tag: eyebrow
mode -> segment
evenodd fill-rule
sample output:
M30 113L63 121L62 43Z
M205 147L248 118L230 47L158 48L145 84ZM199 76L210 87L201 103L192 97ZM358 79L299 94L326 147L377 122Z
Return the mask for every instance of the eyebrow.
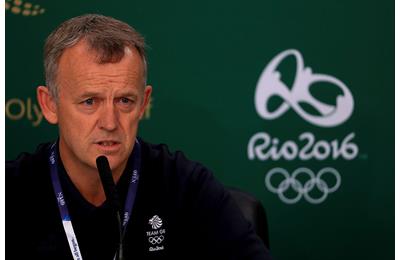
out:
M121 90L116 92L115 95L115 96L119 97L123 96L124 97L132 97L137 98L139 95L138 91L131 89L121 89Z
M136 91L128 90L120 90L122 91L117 91L115 94L115 96L121 96L138 97L138 93ZM102 96L102 92L94 91L86 91L84 92L77 97L82 98L87 98L97 96Z
M122 90L118 91L114 94L117 96L125 96L134 97L138 97L138 95L137 91L133 90Z
M86 98L95 96L99 96L101 94L100 92L92 91L86 91L84 92L77 97L82 98Z

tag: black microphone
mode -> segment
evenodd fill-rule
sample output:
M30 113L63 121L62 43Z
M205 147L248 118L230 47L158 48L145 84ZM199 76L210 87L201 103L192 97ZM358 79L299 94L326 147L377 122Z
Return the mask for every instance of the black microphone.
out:
M105 194L106 198L111 204L113 208L113 210L120 211L120 204L114 181L113 182L112 172L110 168L108 160L106 156L99 156L96 160L97 167Z
M123 244L122 227L120 213L120 209L121 209L119 200L118 195L114 181L113 182L112 172L110 168L108 160L106 156L100 156L96 158L96 163L102 184L104 192L106 196L106 200L111 204L112 208L117 214L119 234L119 244L117 254L117 258L115 259L123 260Z

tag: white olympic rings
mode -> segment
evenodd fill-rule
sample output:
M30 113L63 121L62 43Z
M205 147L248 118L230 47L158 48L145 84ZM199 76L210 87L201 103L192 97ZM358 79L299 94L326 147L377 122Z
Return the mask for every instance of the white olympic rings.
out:
M291 204L297 203L303 196L310 203L315 204L319 204L323 202L327 197L329 193L333 193L340 187L341 181L341 177L337 170L333 168L329 167L324 168L319 171L316 176L310 169L303 167L297 169L293 172L291 176L285 169L281 168L274 168L269 171L265 177L265 184L268 190L274 193L278 194L279 197L284 203ZM336 180L336 184L329 188L325 180L322 179L323 176L328 173L333 175ZM277 174L281 174L284 178L277 187L274 187L271 182L271 178ZM313 198L309 193L316 187L322 194L320 198ZM291 198L286 197L285 192L290 188L298 193L295 197ZM310 178L303 184L296 178L301 174L305 174Z
M149 242L154 245L155 244L159 244L164 240L164 236L162 234L161 236L157 236L151 237L148 238Z

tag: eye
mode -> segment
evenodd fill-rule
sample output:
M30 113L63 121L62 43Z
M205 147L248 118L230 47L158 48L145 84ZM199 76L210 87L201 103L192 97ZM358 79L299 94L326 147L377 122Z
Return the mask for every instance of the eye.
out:
M122 105L127 106L132 105L134 104L134 100L126 97L122 97L118 99L117 102Z
M132 102L131 100L125 97L122 97L120 100L120 102L124 104L128 104Z
M121 98L117 98L116 101L117 106L122 110L120 111L127 111L125 112L132 111L135 107L135 100L134 98L126 97L119 97Z
M85 100L82 102L84 105L90 106L94 105L95 102L93 98L89 98Z

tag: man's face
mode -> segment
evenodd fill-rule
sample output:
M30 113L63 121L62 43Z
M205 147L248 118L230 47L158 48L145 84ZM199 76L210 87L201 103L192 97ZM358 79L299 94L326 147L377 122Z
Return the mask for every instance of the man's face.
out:
M139 54L136 49L126 48L124 57L117 63L109 63L101 64L97 63L95 54L89 51L86 42L82 41L73 47L66 50L60 58L57 80L59 93L56 112L60 133L60 152L63 160L68 161L81 169L96 168L96 158L100 155L107 155L112 170L123 170L134 145L139 121L143 114L151 92L151 86L144 87L143 63Z

